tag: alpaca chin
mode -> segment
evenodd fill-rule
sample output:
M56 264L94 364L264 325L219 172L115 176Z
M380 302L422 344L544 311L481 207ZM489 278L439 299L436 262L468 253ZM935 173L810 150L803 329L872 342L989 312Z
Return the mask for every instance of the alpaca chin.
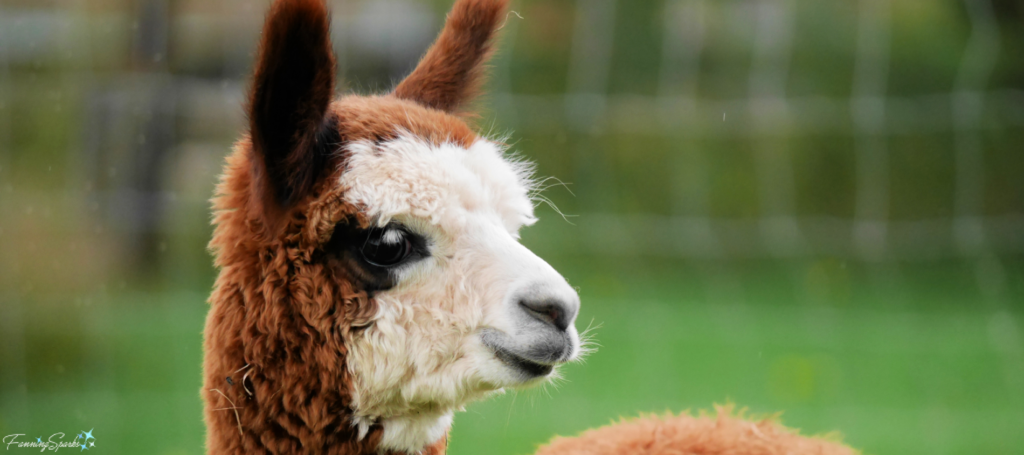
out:
M379 446L381 450L391 450L408 453L417 453L429 445L436 443L447 435L452 423L453 416L452 412L437 414L429 414L413 416L391 418L381 422L383 429L383 435Z

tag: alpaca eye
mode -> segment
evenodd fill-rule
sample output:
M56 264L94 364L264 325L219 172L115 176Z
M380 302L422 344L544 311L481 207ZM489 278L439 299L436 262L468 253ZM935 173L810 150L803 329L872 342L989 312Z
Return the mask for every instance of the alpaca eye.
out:
M391 267L400 263L408 257L412 250L412 245L405 232L398 229L391 229L387 230L372 230L361 251L363 257L366 262L372 265L380 267Z

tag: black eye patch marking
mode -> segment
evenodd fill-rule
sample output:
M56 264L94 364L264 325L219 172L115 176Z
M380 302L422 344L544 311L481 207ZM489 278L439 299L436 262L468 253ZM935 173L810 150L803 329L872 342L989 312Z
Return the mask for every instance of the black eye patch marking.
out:
M402 267L430 256L428 243L425 237L414 232L397 222L390 223L386 226L361 229L354 220L338 223L330 240L324 247L324 252L332 263L351 279L354 285L368 292L387 290L395 285L397 277L396 271Z

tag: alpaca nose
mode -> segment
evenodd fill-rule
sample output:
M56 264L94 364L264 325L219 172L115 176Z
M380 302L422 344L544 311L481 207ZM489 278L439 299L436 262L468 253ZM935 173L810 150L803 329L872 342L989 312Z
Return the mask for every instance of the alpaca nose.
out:
M534 292L525 293L519 296L518 303L525 313L531 317L555 328L561 332L565 332L574 321L579 309L579 298L570 288L568 293L559 288L560 292L552 292L556 290L545 290L543 287L539 289L534 288Z

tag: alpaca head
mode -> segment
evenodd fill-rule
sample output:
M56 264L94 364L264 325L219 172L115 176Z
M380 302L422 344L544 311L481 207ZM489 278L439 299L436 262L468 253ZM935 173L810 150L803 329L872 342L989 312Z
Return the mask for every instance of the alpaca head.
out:
M217 232L212 244L222 271L215 295L245 295L245 310L236 317L211 315L209 324L242 319L238 347L248 365L294 344L304 368L324 383L337 380L354 430L362 437L373 428L381 429L380 449L416 451L446 434L453 410L494 391L537 384L552 376L558 366L579 356L580 342L574 323L579 307L578 295L554 269L518 242L520 229L535 222L531 197L531 165L508 157L500 141L478 135L463 121L464 110L478 87L493 33L505 16L506 0L458 0L439 38L412 73L387 95L334 97L335 65L329 38L329 17L322 0L277 0L267 16L248 106L250 136L239 143L219 190ZM255 263L251 274L241 277L242 263ZM208 373L208 381L218 381L217 373ZM266 365L260 375L273 376ZM287 338L276 345L266 341Z

